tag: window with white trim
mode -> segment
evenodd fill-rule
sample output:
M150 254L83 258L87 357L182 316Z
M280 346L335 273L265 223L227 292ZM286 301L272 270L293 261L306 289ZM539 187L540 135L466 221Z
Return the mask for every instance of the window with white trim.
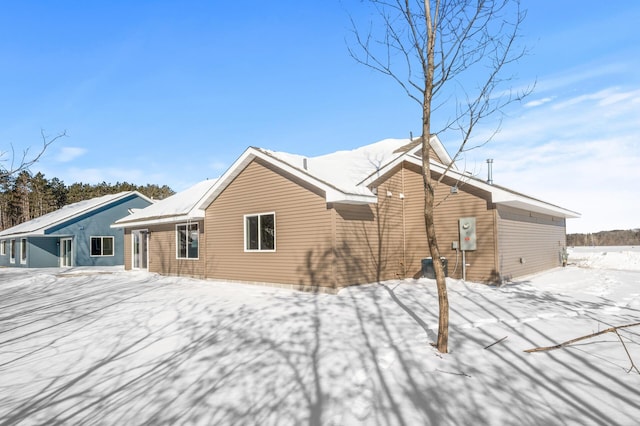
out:
M199 228L198 223L192 223L190 224L182 224L176 225L176 257L179 259L198 259L199 253Z
M16 242L13 238L11 241L10 239L10 263L15 263L15 248Z
M114 256L114 236L91 236L90 239L90 257L97 257Z
M20 241L20 249L21 247L20 254L20 262L21 264L25 264L27 260L27 239L23 237Z
M6 250L7 242L6 240L2 240L0 243L0 255L4 256L5 254L6 256Z
M245 251L275 251L276 244L275 213L265 213L261 214L244 215L245 227Z

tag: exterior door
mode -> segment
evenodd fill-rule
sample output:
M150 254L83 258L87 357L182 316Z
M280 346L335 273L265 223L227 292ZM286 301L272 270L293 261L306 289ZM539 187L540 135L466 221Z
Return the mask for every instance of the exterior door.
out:
M69 267L73 266L72 263L72 238L64 238L60 240L60 255L59 253L60 261L60 267Z
M133 230L132 233L132 269L148 269L148 234L149 234L147 230Z

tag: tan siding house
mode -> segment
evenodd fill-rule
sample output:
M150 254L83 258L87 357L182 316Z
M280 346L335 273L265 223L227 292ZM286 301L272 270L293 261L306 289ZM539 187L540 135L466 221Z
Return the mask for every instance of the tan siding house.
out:
M515 209L504 206L499 206L496 211L498 219L498 235L499 269L504 279L509 279L516 277L530 274L562 265L562 252L566 246L565 219Z
M311 158L250 147L218 180L206 181L116 222L115 227L124 227L129 246L125 268L139 268L162 274L201 277L208 279L288 286L294 288L334 291L345 286L401 278L421 278L424 259L429 256L424 226L420 146L406 140L387 140L351 151L343 151ZM447 259L449 276L480 282L497 282L541 271L561 265L561 253L565 246L565 220L578 214L507 189L481 181L452 167L446 170L451 159L435 136L432 140L432 175L437 179L435 217L441 255ZM461 218L474 218L476 248L462 253L459 226Z
M332 285L331 274L324 273L332 264L331 239L330 233L331 221L331 212L327 207L324 195L292 175L281 172L262 160L256 159L250 163L242 173L235 178L206 209L205 226L208 235L206 276L211 278L262 283L288 284L302 286ZM265 214L275 215L275 250L246 250L245 216ZM321 275L317 274L316 270L322 270Z

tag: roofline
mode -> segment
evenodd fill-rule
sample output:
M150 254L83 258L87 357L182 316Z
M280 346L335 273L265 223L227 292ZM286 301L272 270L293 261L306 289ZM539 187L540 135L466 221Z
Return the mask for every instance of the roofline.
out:
M326 202L332 203L367 204L378 200L374 195L348 193L337 188L332 185L313 176L304 170L298 168L270 154L259 148L253 147L249 147L243 153L216 182L196 206L202 210L206 209L220 194L254 159L258 158L290 174L314 187L325 192L325 196Z
M509 206L534 212L567 218L577 218L582 217L580 213L546 202L504 187L489 184L470 175L457 170L449 169L445 166L433 160L430 161L431 170L465 183L487 192L491 194L491 201L495 204ZM368 186L387 174L396 166L405 161L409 162L422 168L422 160L418 157L412 155L408 152L388 163L375 174L365 180L360 184Z
M48 235L44 232L50 228L54 227L83 215L89 212L103 207L133 195L137 195L152 204L156 202L137 191L123 191L119 196L104 202L82 210L72 215L63 218L55 222L46 225L31 231L16 233L3 234L2 232L12 229L10 228L1 232L0 233L0 238L11 237L34 236ZM22 225L20 224L15 226Z
M75 237L75 234L49 234L27 233L21 233L17 234L1 235L0 240L9 240L23 238L28 238L32 237L41 238L66 238Z
M381 171L385 170L390 166L391 168L403 161L405 156L418 156L421 151L421 144L418 143L416 146L404 152L400 153L386 164L374 171L372 173L357 184L367 186L372 182L376 180L387 172L387 170L381 174ZM431 146L440 158L444 157L446 165L450 165L451 170L458 171L457 167L444 147L437 135L433 134L431 137ZM416 142L421 138L419 137L412 140ZM441 163L430 161L434 164L439 164Z
M129 228L152 225L172 223L177 223L187 221L197 221L205 219L204 210L199 210L193 214L193 210L186 214L159 216L149 218L145 218L141 220L124 222L117 221L109 226L112 228Z

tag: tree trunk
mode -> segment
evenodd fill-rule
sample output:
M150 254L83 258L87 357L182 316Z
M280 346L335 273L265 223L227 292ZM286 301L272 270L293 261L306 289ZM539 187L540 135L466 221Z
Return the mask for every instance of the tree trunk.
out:
M440 259L440 254L436 234L436 230L434 220L434 200L435 194L430 173L429 155L423 151L430 149L430 144L427 139L423 139L422 159L423 169L424 191L425 200L424 207L424 215L428 246L432 258L435 275L438 294L439 317L438 334L436 345L437 350L442 353L448 353L449 306L446 282L443 265Z
M426 33L427 38L426 49L426 59L423 55L422 63L425 83L422 102L422 167L425 199L424 212L425 226L429 250L432 258L438 293L439 316L438 333L436 347L439 352L448 353L449 306L445 275L441 261L437 241L434 217L434 205L435 191L431 175L430 164L431 113L434 83L434 64L435 40L436 32L433 24L429 0L424 1ZM406 6L408 12L409 6L407 1Z

